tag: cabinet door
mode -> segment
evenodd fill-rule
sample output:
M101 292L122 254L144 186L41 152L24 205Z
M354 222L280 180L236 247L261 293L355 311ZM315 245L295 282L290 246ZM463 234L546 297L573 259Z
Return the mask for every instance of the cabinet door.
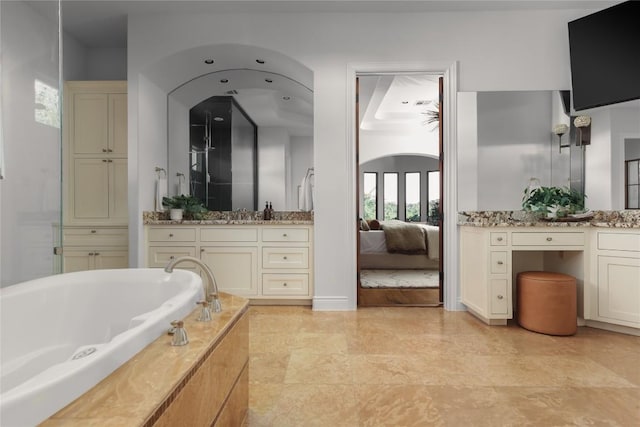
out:
M75 159L74 165L72 197L73 215L75 219L107 219L109 215L109 164L106 159Z
M73 109L73 124L72 128L73 152L76 154L91 154L106 153L108 148L108 97L106 94L84 93L74 94L73 100L74 104Z
M126 251L97 250L94 253L94 269L113 269L128 268L128 252Z
M490 308L492 314L497 314L504 315L508 314L508 304L509 299L507 293L509 284L507 279L490 279Z
M69 250L65 248L63 251L63 272L67 273L72 272L80 271L84 271L93 269L94 261L93 252L86 250Z
M127 155L127 142L128 138L127 131L127 94L111 94L108 96L109 104L109 114L108 118L109 122L109 128L108 149L114 154Z
M620 257L598 256L598 315L602 318L634 323L640 326L640 259Z
M257 247L202 247L200 257L211 269L216 279L219 290L242 296L250 296L257 295L258 290L257 271Z
M127 223L128 219L127 184L128 186L127 171L127 159L108 159L109 171L109 218L116 220L122 220L122 222Z

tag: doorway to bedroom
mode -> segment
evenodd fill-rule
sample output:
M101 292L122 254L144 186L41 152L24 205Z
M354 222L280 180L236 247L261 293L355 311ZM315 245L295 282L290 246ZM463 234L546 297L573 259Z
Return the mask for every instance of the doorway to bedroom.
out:
M357 74L356 116L357 120L356 146L359 228L357 242L358 263L357 268L358 306L442 306L442 241L441 237L442 163L442 75L431 73Z

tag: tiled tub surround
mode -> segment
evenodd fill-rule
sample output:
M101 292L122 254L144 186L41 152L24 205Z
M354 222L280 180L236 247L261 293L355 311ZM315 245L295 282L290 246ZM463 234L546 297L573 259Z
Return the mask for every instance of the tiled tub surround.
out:
M597 211L589 221L571 222L539 221L520 211L502 212L465 212L460 214L460 269L461 301L475 315L490 324L502 324L514 317L514 301L517 273L528 270L561 272L576 277L578 284L578 312L580 324L640 335L640 211Z
M216 426L221 427L241 425L246 416L248 405L248 361L249 341L248 301L243 298L221 293L223 311L214 315L211 322L197 322L198 308L183 320L190 341L186 346L175 347L170 345L171 337L167 335L161 336L89 391L44 422L43 427L82 427L90 425L104 427L137 426Z
M287 225L294 224L309 225L313 224L314 216L313 212L289 211L273 211L273 220L264 220L262 211L241 211L210 211L206 212L201 220L188 220L176 221L170 220L168 211L164 212L147 211L143 212L143 224L150 225L185 224L196 225L249 224L258 224Z

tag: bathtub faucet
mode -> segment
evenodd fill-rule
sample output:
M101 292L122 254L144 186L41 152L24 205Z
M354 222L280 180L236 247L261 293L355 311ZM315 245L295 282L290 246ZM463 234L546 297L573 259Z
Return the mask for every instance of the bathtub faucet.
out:
M221 312L222 310L216 281L212 270L198 258L187 256L182 257L170 261L164 269L165 272L172 273L175 266L178 264L185 262L192 262L199 266L204 272L207 277L208 285L204 285L204 281L203 283L206 302L209 302L209 307L215 312Z

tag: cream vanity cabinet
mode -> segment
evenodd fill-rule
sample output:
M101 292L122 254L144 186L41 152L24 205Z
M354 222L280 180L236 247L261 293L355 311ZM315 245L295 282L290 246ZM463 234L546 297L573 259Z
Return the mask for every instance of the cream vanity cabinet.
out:
M127 92L126 82L116 81L75 81L65 83L65 119L64 136L67 165L64 172L67 184L65 194L65 224L74 225L126 225L128 221L127 200Z
M584 253L586 242L585 231L577 228L553 228L485 227L463 226L460 230L460 267L461 301L469 310L488 324L506 324L506 320L513 318L516 273L521 271L532 270L545 270L545 262L553 265L555 271L561 270L578 277L579 281L585 277L583 263L577 262L571 257L571 262L567 262L566 268L560 268L557 260L564 256L550 257L543 255L545 253L569 251L573 253ZM521 256L515 256L519 251Z
M592 233L591 285L585 295L585 316L586 320L592 320L636 328L640 328L640 229L617 229L595 228Z
M220 290L249 298L254 301L263 300L310 300L312 296L312 226L306 225L200 225L196 226L184 225L145 225L147 248L147 267L164 267L170 260L183 256L194 256L200 258L212 269ZM179 268L195 268L188 263L183 263Z
M103 226L89 227L83 227L65 226L63 230L63 240L65 244L63 254L63 260L64 272L70 272L86 270L128 268L128 232L126 227L107 227Z
M63 131L65 166L63 170L65 185L63 196L64 227L63 232L63 272L107 268L128 268L128 258L127 159L127 87L125 81L70 81L65 83L65 125Z

